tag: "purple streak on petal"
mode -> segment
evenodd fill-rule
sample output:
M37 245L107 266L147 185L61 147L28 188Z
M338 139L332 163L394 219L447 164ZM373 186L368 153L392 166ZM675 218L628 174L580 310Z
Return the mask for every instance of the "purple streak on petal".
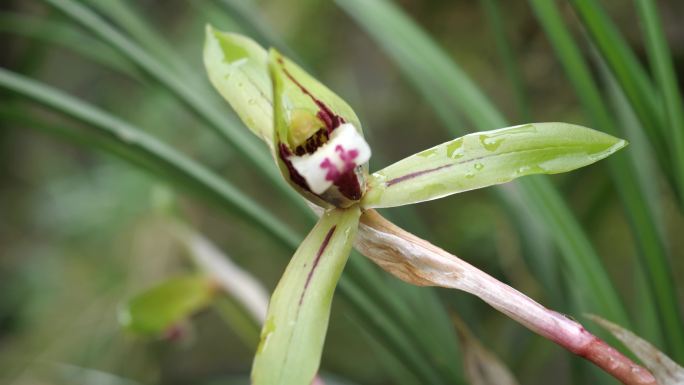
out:
M329 230L324 239L317 253L310 271L309 272L306 280L305 285L300 297L299 301L299 305L301 306L305 294L312 278L315 270L319 264L321 256L327 247L329 243L332 236L336 229L336 225Z
M410 179L427 174L433 172L443 169L454 166L456 164L449 164L441 166L430 169L413 172L399 177L394 178L386 182L385 183L387 187L391 186Z
M306 190L311 192L311 191L305 179L298 172L294 167L291 162L288 158L293 154L289 149L284 143L279 143L279 156L287 168L291 181Z
M297 80L295 79L285 67L282 57L278 57L277 60L286 76L304 93L311 98L314 103L319 107L319 111L316 116L323 121L327 128L329 134L337 127L346 121L340 116L334 113L327 105L317 98Z

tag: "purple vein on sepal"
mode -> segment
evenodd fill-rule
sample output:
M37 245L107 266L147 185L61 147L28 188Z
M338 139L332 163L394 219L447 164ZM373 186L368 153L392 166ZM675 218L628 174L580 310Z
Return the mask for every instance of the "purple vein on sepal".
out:
M299 305L301 305L303 301L304 296L307 290L314 273L320 261L321 257L323 253L327 247L336 229L336 225L334 225L328 232L322 242L317 253L312 265L311 269L308 274L303 291L302 292L299 301Z
M282 57L278 57L277 60L286 76L306 95L310 97L313 102L318 106L319 110L317 115L325 124L329 134L341 124L345 123L345 119L336 114L323 102L315 96L292 75L285 66Z
M450 167L454 166L456 164L448 164L444 165L430 169L422 170L414 172L398 177L392 179L386 182L385 183L387 187L394 185L407 180L433 172Z

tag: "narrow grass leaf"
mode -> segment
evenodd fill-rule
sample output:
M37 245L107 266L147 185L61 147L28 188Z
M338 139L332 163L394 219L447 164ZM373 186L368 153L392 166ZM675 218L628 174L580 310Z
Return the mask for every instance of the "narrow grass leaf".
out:
M254 37L260 44L267 46L274 47L289 57L299 61L299 59L294 51L287 46L278 32L274 30L273 24L263 17L263 13L256 7L256 3L251 0L216 0L217 3L229 13L246 33Z
M113 27L102 18L75 0L43 0L89 30L97 37L114 48L149 76L158 82L201 119L217 132L220 136L233 146L242 157L253 164L272 181L275 185L284 195L289 197L292 203L302 208L302 212L306 212L305 205L295 192L286 185L273 166L272 160L269 154L260 147L258 142L245 132L237 121L229 115L218 109L214 103L208 99L206 92L198 92L196 87L189 87L187 82L173 70Z
M13 34L57 45L76 53L87 59L104 67L131 77L137 80L141 79L140 73L128 62L120 57L108 46L82 33L72 25L56 19L39 18L33 15L9 12L0 12L0 32Z
M280 221L230 184L203 166L153 137L123 121L89 104L74 98L67 94L33 80L0 68L0 88L8 89L54 110L65 114L92 126L106 135L131 148L135 148L165 167L173 169L185 187L202 194L206 197L221 204L221 206L239 214L244 218L264 229L285 245L293 247L300 237Z
M106 16L110 20L118 25L127 32L130 36L136 40L146 49L151 51L154 57L159 58L161 62L165 64L170 68L185 76L193 76L192 80L196 80L198 74L188 65L165 39L151 27L152 25L149 20L145 20L134 6L140 3L120 1L82 0L82 1Z
M609 165L626 213L629 218L633 233L639 249L639 261L648 273L649 282L652 288L654 300L657 304L664 334L669 336L666 341L678 358L684 356L684 330L682 326L682 319L679 313L677 295L663 239L656 224L657 216L651 211L647 201L649 187L639 184L640 180L637 176L639 169L634 167L627 157L620 154L608 160ZM568 76L584 109L596 128L611 134L617 134L617 129L611 113L604 102L603 98L579 49L565 24L555 3L542 0L530 0L530 4L551 41L556 53ZM655 183L650 175L646 175L642 180L650 180Z
M610 69L618 84L639 119L651 144L659 155L661 167L667 168L669 150L665 141L664 112L659 105L659 97L648 75L623 37L600 3L593 0L574 0L570 2L575 9L588 33L591 41L599 51L602 58Z
M684 204L684 104L681 93L678 87L678 81L665 35L656 4L653 0L635 0L644 34L650 65L666 110L668 133L666 142L670 145L672 156L672 167L676 172L676 177L680 199L680 203ZM684 358L684 347L680 353L680 358Z
M256 385L281 384L310 384L318 369L328 323L333 294L349 255L358 224L360 213L358 207L345 210L333 210L326 212L296 251L277 286L271 298L266 320L252 370L252 383Z
M520 68L519 61L512 46L505 28L505 22L507 19L502 16L500 0L480 0L494 38L496 47L508 79L512 87L514 101L516 105L518 114L518 119L522 121L530 121L531 117L529 97L526 91L522 72Z
M471 134L413 155L373 174L370 181L370 188L363 200L365 207L390 207L435 199L452 194L507 182L519 177L535 174L551 174L569 171L593 163L610 155L626 145L626 141L584 127L562 123L535 123Z
M159 335L164 333L167 329L180 322L185 320L198 311L208 306L216 292L217 287L211 278L203 275L199 276L186 276L173 278L135 296L120 308L118 318L120 323L125 327L135 332L151 335Z

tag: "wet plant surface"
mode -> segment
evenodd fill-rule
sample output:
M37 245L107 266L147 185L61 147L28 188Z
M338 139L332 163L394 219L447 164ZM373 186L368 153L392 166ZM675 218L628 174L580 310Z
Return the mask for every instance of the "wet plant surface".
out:
M453 4L350 0L304 4L235 1L150 3L40 0L8 3L0 15L0 33L7 47L0 73L3 161L0 290L0 379L9 383L149 383L254 384L363 383L433 384L592 383L681 383L684 343L680 295L681 257L684 115L678 83L678 34L670 16L682 11L680 5L641 0L619 6L587 0L510 4L493 0Z

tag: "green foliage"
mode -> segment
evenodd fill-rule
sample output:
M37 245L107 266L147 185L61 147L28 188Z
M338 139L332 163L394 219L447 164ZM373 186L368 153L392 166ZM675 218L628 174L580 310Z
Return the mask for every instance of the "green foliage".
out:
M187 9L204 12L228 11L210 21L225 30L221 17L254 39L206 27L204 60L211 83L236 111L237 119L202 79L198 40L207 21L188 12L160 31L150 17L141 17L144 4L87 0L42 0L63 13L58 15L17 7L22 13L0 13L0 31L21 36L28 49L8 44L9 57L36 60L38 72L25 68L0 69L0 87L58 114L42 114L11 94L0 110L1 123L38 129L90 148L101 148L161 180L225 209L229 217L256 225L249 236L258 239L260 233L279 242L277 252L242 257L241 261L259 260L258 276L268 276L273 261L291 254L313 216L300 197L282 181L270 154L242 128L240 120L260 139L273 149L273 100L266 47L273 46L302 65L310 65L358 109L377 154L417 151L398 139L411 127L418 127L414 138L435 143L464 134L463 116L479 131L508 126L504 112L516 107L518 118L540 113L564 120L580 119L563 91L557 102L541 101L536 92L552 65L537 45L525 45L525 55L515 54L522 45L507 27L534 20L511 11L516 6L497 0L481 1L504 66L487 80L488 58L469 58L468 43L450 51L437 42L456 45L468 39L434 30L433 38L389 0L337 0L337 4L362 26L423 97L418 104L403 92L387 96L397 108L387 108L378 89L395 89L396 75L380 61L374 53L355 55L354 48L368 49L363 37L327 3L286 6L260 4L280 19L275 23L248 1L228 0L194 3ZM669 50L654 1L636 0L651 71L641 65L632 47L635 34L623 34L597 0L570 0L590 44L576 47L569 26L552 2L529 1L565 70L587 117L583 123L610 135L572 125L541 123L526 125L564 134L545 137L515 133L491 153L478 139L487 132L472 134L411 156L374 174L365 207L387 207L422 201L503 182L526 174L564 172L608 155L625 144L611 136L629 136L614 115L635 116L634 127L647 137L638 153L632 147L610 159L614 184L604 184L600 166L577 177L547 179L532 176L493 190L499 208L473 193L443 203L417 206L428 224L420 235L453 251L531 295L569 313L589 309L649 337L662 350L681 361L684 343L677 278L681 278L678 240L666 238L680 226L684 162L684 111L675 73L681 52ZM318 369L335 284L340 278L340 313L356 322L354 344L371 339L399 383L461 384L460 355L446 309L456 309L517 373L533 372L551 359L528 353L539 349L515 331L503 330L487 318L491 312L450 293L437 298L434 292L396 284L358 256L351 257L346 273L340 277L350 246L340 240L340 252L324 256L319 263L330 262L329 280L309 282L318 288L297 317L291 312L299 289L307 285L307 268L323 230L319 223L296 252L274 295L266 331L283 324L259 353L254 369L267 384L280 372L307 383ZM211 300L212 285L202 277L176 278L132 300L123 311L131 329L154 335L201 309ZM328 345L325 370L346 371L341 362L349 361L354 373L371 373L364 382L381 382L365 355L337 357L347 346ZM344 101L288 59L288 66L320 94L329 92L360 131L359 119ZM103 67L114 80L98 76L98 86L59 91L33 76L69 89L74 73L86 80ZM445 5L411 5L411 14L429 24ZM42 187L43 182L26 163L15 166L7 151L8 164L20 177ZM239 251L240 224L230 221L224 244ZM201 137L204 128L211 128L229 147L207 138L199 148L185 138ZM433 119L421 105L426 104L447 128L445 138L435 138ZM35 164L58 163L44 155L39 141L26 146L36 157ZM482 218L459 219L457 215L434 215L434 208L482 214ZM288 100L298 100L315 114L311 101L290 84ZM636 276L639 301L621 301L628 297L629 277ZM614 112L604 101L623 92L627 100ZM622 217L611 209L621 204L632 228L620 234ZM213 170L203 163L204 155L230 160ZM232 327L252 344L255 326ZM648 152L655 154L660 168L655 172L644 166ZM547 59L541 67L530 68L527 52ZM536 245L553 241L563 258L556 264L553 251ZM354 208L343 221L353 233L358 215ZM640 257L637 265L623 255L633 244ZM293 141L292 120L281 126L288 142ZM618 88L609 96L601 86L614 78ZM601 76L597 82L585 56L593 58ZM309 36L320 36L334 48L317 46ZM458 160L448 157L449 145L464 153ZM528 41L539 41L532 29L515 27L515 31L529 31ZM63 64L62 47L77 55ZM153 125L136 118L131 110L140 110ZM486 34L477 34L476 44L489 45ZM385 183L415 173L422 174L398 183ZM670 202L670 189L679 193L679 202ZM505 357L512 340L516 354ZM522 279L528 266L536 276ZM512 87L512 97L502 77L507 76ZM283 44L296 41L297 53ZM91 345L72 343L91 353ZM43 222L51 217L37 207ZM55 115L71 117L66 124ZM257 183L242 183L246 175ZM183 47L181 35L193 48ZM534 291L539 280L545 290ZM193 209L193 219L204 215ZM28 194L19 203L31 202Z
M404 13L390 2L382 0L361 1L357 0L338 0L338 4L354 18L377 42L380 47L394 60L414 86L418 89L452 134L463 134L459 118L461 113L467 116L478 129L486 130L507 125L503 116L469 77L437 44ZM532 208L533 219L539 221L543 228L553 229L549 234L560 251L564 262L569 269L571 289L584 308L601 310L602 314L612 314L612 318L627 322L628 317L621 301L599 257L577 219L571 211L556 188L546 179L534 177L521 180L515 187L507 186L507 192L500 195L506 206L515 213L521 226L530 219L529 212ZM546 257L542 255L536 255L537 260Z
M551 174L569 171L603 159L626 145L625 141L584 127L561 123L534 123L524 125L471 134L420 152L372 174L368 193L363 200L364 207L390 207L435 199L456 193L508 182L519 177L536 174Z
M118 319L123 326L137 333L152 335L161 335L171 327L187 319L195 313L207 307L211 302L216 292L216 284L206 276L184 276L170 279L133 297L120 308Z

